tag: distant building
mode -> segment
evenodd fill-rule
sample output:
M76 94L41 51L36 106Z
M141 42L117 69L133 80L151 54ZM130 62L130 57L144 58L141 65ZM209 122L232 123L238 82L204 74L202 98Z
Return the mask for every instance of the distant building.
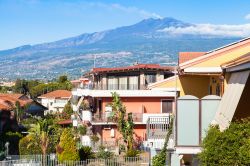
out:
M51 113L62 112L62 111L64 107L70 99L71 97L71 91L65 90L56 90L42 95L38 97L38 102L42 104L43 106L47 108L47 111L44 113Z
M1 81L0 84L0 86L10 87L15 86L15 82L7 82Z
M25 118L30 115L39 116L43 116L44 114L44 110L46 110L46 108L40 104L33 100L28 98L26 95L20 94L0 94L0 133L7 131L18 131L18 129L19 127L15 118L14 110L16 109L16 103L18 102L20 105L21 109L25 110L24 111L24 114L22 118Z

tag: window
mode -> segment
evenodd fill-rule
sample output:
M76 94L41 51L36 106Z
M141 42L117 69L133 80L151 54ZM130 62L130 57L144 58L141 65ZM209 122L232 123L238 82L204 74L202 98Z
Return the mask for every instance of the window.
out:
M145 75L145 84L148 85L148 84L156 82L156 75L154 74L149 74Z
M171 100L162 100L162 113L172 113L173 109L173 101Z
M116 78L117 77L112 76L108 77L108 90L117 90L118 88L118 79Z

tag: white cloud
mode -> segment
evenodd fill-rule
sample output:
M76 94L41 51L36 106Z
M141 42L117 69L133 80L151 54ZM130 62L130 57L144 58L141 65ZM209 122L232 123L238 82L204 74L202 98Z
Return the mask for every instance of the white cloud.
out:
M216 36L235 37L246 37L250 36L250 24L232 25L225 25L205 24L197 24L187 27L170 27L160 30L161 32L165 32L176 35L182 34L197 35L207 35Z
M94 6L105 8L113 10L119 10L123 12L130 13L132 13L140 16L144 18L163 18L163 17L156 13L147 11L133 6L126 7L116 3L114 4L109 4L97 2L90 2L89 5Z
M245 18L245 19L250 20L250 13L246 15Z

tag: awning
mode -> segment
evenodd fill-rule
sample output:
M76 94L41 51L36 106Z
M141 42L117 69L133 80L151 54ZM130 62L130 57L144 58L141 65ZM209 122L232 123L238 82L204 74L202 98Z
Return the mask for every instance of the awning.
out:
M230 78L229 81L227 89L226 89L218 108L217 112L214 119L213 124L217 124L219 125L221 130L222 130L226 129L229 125L235 113L237 106L239 102L249 75L249 69L248 71L244 71L232 73Z

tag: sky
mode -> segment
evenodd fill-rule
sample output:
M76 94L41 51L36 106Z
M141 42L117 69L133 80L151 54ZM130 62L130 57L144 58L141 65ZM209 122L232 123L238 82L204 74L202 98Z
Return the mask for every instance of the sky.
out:
M199 33L205 31L216 33L220 30L220 33L235 31L234 33L243 36L250 34L250 4L248 0L160 0L108 0L98 1L94 0L90 1L82 0L0 0L0 50L8 49L29 44L33 45L35 44L54 41L79 35L83 33L90 33L114 28L127 25L131 25L147 18L157 18L172 17L181 20L185 22L197 24L199 26L189 29L167 29L164 31L170 31L174 33ZM244 28L244 32L240 31Z

